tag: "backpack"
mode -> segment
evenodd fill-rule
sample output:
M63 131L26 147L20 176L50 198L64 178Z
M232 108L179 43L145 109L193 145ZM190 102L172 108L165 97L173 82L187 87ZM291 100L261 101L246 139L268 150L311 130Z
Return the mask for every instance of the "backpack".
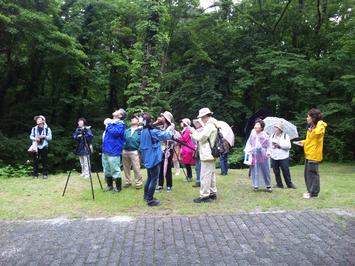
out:
M213 148L209 139L208 140L211 150L212 156L216 158L218 158L222 155L226 153L226 151L224 145L224 138L221 132L220 133L220 128L216 127L217 129L217 134L215 142L213 146Z

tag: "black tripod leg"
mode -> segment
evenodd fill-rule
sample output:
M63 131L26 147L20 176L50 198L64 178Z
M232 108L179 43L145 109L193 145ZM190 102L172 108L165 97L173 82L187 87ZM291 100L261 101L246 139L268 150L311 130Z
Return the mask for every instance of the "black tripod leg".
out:
M64 197L68 183L70 178L71 172L71 170L70 170L68 175L64 189L62 195Z
M91 189L93 200L95 200L94 192L92 179L91 172L90 170L90 175L89 175L91 187Z
M101 188L103 191L103 187L100 179L99 174L100 173L96 172L97 177Z

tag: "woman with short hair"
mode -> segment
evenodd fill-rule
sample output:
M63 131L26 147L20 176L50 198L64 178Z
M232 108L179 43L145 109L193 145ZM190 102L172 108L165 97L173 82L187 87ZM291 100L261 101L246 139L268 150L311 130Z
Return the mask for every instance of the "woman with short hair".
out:
M244 151L252 155L251 172L252 186L253 184L254 192L258 190L260 186L265 186L267 191L272 193L270 172L269 159L271 154L270 150L271 144L269 137L265 131L264 132L265 122L258 118L255 122L254 129L251 134L248 140Z

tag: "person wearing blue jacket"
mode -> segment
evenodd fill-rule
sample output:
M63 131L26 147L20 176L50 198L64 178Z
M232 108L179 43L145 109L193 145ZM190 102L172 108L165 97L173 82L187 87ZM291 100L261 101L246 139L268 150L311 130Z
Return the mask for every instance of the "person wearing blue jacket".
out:
M160 141L164 141L172 139L173 137L172 133L167 131L163 131L152 127L152 116L148 113L143 113L143 120L145 124L141 132L140 139L140 149L144 165L147 169L148 173L148 177L145 183L144 190L144 200L147 202L148 206L156 206L160 205L160 202L154 198L154 194L160 172L160 166L162 159L162 152L160 144Z
M76 153L79 157L81 168L81 176L88 178L90 177L90 156L91 152L90 147L93 137L93 134L90 128L90 127L87 126L87 122L85 118L79 118L78 121L78 126L72 135L73 139L77 142L76 151Z
M41 159L43 167L43 179L48 179L48 168L47 164L48 158L48 142L52 140L52 134L51 129L47 126L45 117L41 115L33 117L36 122L36 126L31 129L30 138L32 142L36 144L37 150L33 154L34 159L33 170L33 178L38 178L38 168L39 160Z
M126 114L125 109L120 109L112 113L113 119L106 118L104 122L106 127L105 131L103 135L102 154L102 161L103 169L107 186L104 191L106 192L113 190L113 193L117 193L121 191L122 184L121 175L121 160L122 150L124 143L124 139L125 125L124 121ZM116 187L113 189L113 180L115 180Z

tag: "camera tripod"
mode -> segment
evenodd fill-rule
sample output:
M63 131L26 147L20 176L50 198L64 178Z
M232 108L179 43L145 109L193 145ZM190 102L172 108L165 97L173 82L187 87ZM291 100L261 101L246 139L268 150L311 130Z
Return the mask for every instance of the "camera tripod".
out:
M91 164L91 151L88 143L87 142L85 135L85 133L83 133L84 142L84 146L87 150L89 153L88 163L89 175L91 189L92 195L93 200L95 200L92 177ZM73 169L70 169L68 175L64 189L62 195L64 197L71 174L71 173ZM102 191L103 189L103 188L98 172L96 172L97 177L101 188Z

